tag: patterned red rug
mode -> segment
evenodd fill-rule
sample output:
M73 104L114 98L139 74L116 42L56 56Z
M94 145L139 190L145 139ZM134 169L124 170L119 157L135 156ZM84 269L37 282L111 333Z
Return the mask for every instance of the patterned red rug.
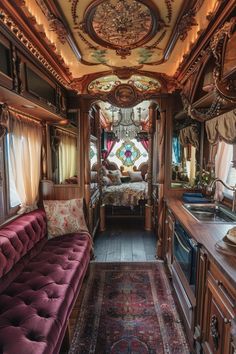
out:
M152 354L177 353L186 354L190 353L179 317L177 313L168 279L165 273L163 264L159 262L151 263L92 263L90 275L86 289L69 354L124 354Z

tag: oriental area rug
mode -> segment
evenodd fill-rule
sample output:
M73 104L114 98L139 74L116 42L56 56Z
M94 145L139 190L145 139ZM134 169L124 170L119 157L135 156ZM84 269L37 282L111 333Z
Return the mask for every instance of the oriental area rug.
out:
M186 340L183 328L176 309L169 281L165 273L164 266L161 262L139 263L99 263L93 262L91 266L91 271L85 291L69 354L164 354L168 353L173 354L177 353L186 354L190 353Z

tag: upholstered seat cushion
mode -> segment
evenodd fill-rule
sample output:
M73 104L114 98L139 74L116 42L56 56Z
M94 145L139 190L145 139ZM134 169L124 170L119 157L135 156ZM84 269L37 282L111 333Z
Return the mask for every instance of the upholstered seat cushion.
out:
M88 233L62 235L54 239L48 241L38 255L31 259L22 271L0 296L0 353L9 354L37 354L42 353L49 354L58 352L65 332L67 320L77 296L80 288L90 260L91 241Z

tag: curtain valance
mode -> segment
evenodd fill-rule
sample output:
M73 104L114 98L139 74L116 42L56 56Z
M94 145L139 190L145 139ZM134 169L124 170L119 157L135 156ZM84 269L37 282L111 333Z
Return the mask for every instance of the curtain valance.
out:
M180 142L183 146L186 146L190 144L196 148L197 149L199 149L199 134L198 129L195 125L191 125L182 129L181 129L179 134Z
M208 141L213 145L218 143L218 141L222 140L230 144L235 144L236 142L236 116L234 111L230 111L210 120L205 123L206 130Z

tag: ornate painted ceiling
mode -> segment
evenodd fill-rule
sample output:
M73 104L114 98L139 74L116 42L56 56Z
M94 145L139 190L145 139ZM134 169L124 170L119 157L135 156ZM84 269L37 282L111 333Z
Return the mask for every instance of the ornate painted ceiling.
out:
M82 93L86 84L91 91L92 84L88 85L91 81L100 76L110 76L114 73L121 72L127 76L136 75L136 79L141 82L141 87L144 81L149 82L144 76L153 76L157 81L154 85L158 87L158 75L174 76L184 57L188 54L191 47L198 37L206 28L212 15L220 4L219 0L89 0L2 0L3 9L15 8L19 13L21 18L26 18L31 28L37 35L48 50L57 59L68 78L67 85Z

